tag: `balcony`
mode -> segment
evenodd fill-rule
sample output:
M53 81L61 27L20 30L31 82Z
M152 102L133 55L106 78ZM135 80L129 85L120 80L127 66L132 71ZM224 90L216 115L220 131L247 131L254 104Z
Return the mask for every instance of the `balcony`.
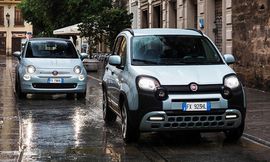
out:
M21 2L21 0L0 0L0 4L17 4Z

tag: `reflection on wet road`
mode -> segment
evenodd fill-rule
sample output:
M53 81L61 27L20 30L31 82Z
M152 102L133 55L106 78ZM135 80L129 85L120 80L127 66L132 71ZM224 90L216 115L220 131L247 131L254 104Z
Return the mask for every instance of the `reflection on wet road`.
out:
M172 133L168 134L156 133L151 133L143 134L138 143L130 144L124 144L120 135L120 121L118 120L115 124L109 125L104 125L101 106L102 94L98 81L90 78L89 83L88 95L86 100L82 101L74 99L67 99L65 95L29 95L27 100L22 100L18 101L17 105L21 119L22 152L21 157L21 161L216 161L223 162L243 161L248 162L269 160L270 149L250 142L246 138L235 144L224 141L224 137L222 133L209 133L200 135L196 134L180 134Z

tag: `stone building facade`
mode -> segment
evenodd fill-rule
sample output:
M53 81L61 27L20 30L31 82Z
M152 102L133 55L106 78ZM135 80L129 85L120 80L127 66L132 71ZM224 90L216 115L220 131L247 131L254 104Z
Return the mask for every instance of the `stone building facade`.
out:
M32 25L25 22L22 16L22 14L20 10L17 6L21 1L22 0L0 0L0 55L10 55L12 52L20 50L21 46L21 39L27 38L26 37L26 33L28 32L32 32Z
M156 28L160 27L165 28L194 28L202 30L206 34L215 42L222 53L232 53L232 0L129 0L129 10L134 16L132 27L135 28Z
M167 28L196 28L206 33L217 46L222 54L231 53L236 57L237 63L233 65L244 85L251 87L259 88L265 90L269 90L270 84L270 0L129 0L129 10L134 16L132 27L135 28L154 28L158 27Z
M234 0L234 4L232 8L233 15L233 52L236 57L238 61L235 68L238 72L247 86L257 88L269 91L270 89L270 0Z

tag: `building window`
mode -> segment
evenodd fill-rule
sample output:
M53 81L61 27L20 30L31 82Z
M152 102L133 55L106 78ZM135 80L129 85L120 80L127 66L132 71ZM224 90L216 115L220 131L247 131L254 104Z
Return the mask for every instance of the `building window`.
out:
M0 6L0 25L4 25L4 6Z
M16 7L15 8L15 17L14 24L17 25L24 25L24 21L22 15L21 10Z
M148 28L149 26L148 14L148 10L143 10L142 13L142 17L141 28Z
M153 9L153 22L152 27L157 28L161 28L162 26L162 15L161 11L162 13L161 6L162 5L157 5L159 6L154 6Z
M177 26L177 5L176 1L169 1L169 27L172 28L176 28Z

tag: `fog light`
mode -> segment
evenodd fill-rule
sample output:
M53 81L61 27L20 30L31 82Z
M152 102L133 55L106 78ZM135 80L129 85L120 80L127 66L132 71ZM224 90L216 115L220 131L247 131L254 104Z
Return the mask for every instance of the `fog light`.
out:
M228 99L232 97L232 92L230 88L226 87L225 86L222 90L222 94L223 98Z
M167 89L165 89L161 87L157 89L155 94L156 98L158 98L160 100L166 100L168 98L168 94L166 90Z
M226 115L226 119L234 119L238 117L237 115L233 114L228 114L230 115Z
M151 121L163 121L164 119L164 117L153 116L148 119Z
M81 81L83 81L85 79L84 75L79 75L78 79Z
M31 76L29 74L25 74L23 77L24 80L27 81L31 80Z

